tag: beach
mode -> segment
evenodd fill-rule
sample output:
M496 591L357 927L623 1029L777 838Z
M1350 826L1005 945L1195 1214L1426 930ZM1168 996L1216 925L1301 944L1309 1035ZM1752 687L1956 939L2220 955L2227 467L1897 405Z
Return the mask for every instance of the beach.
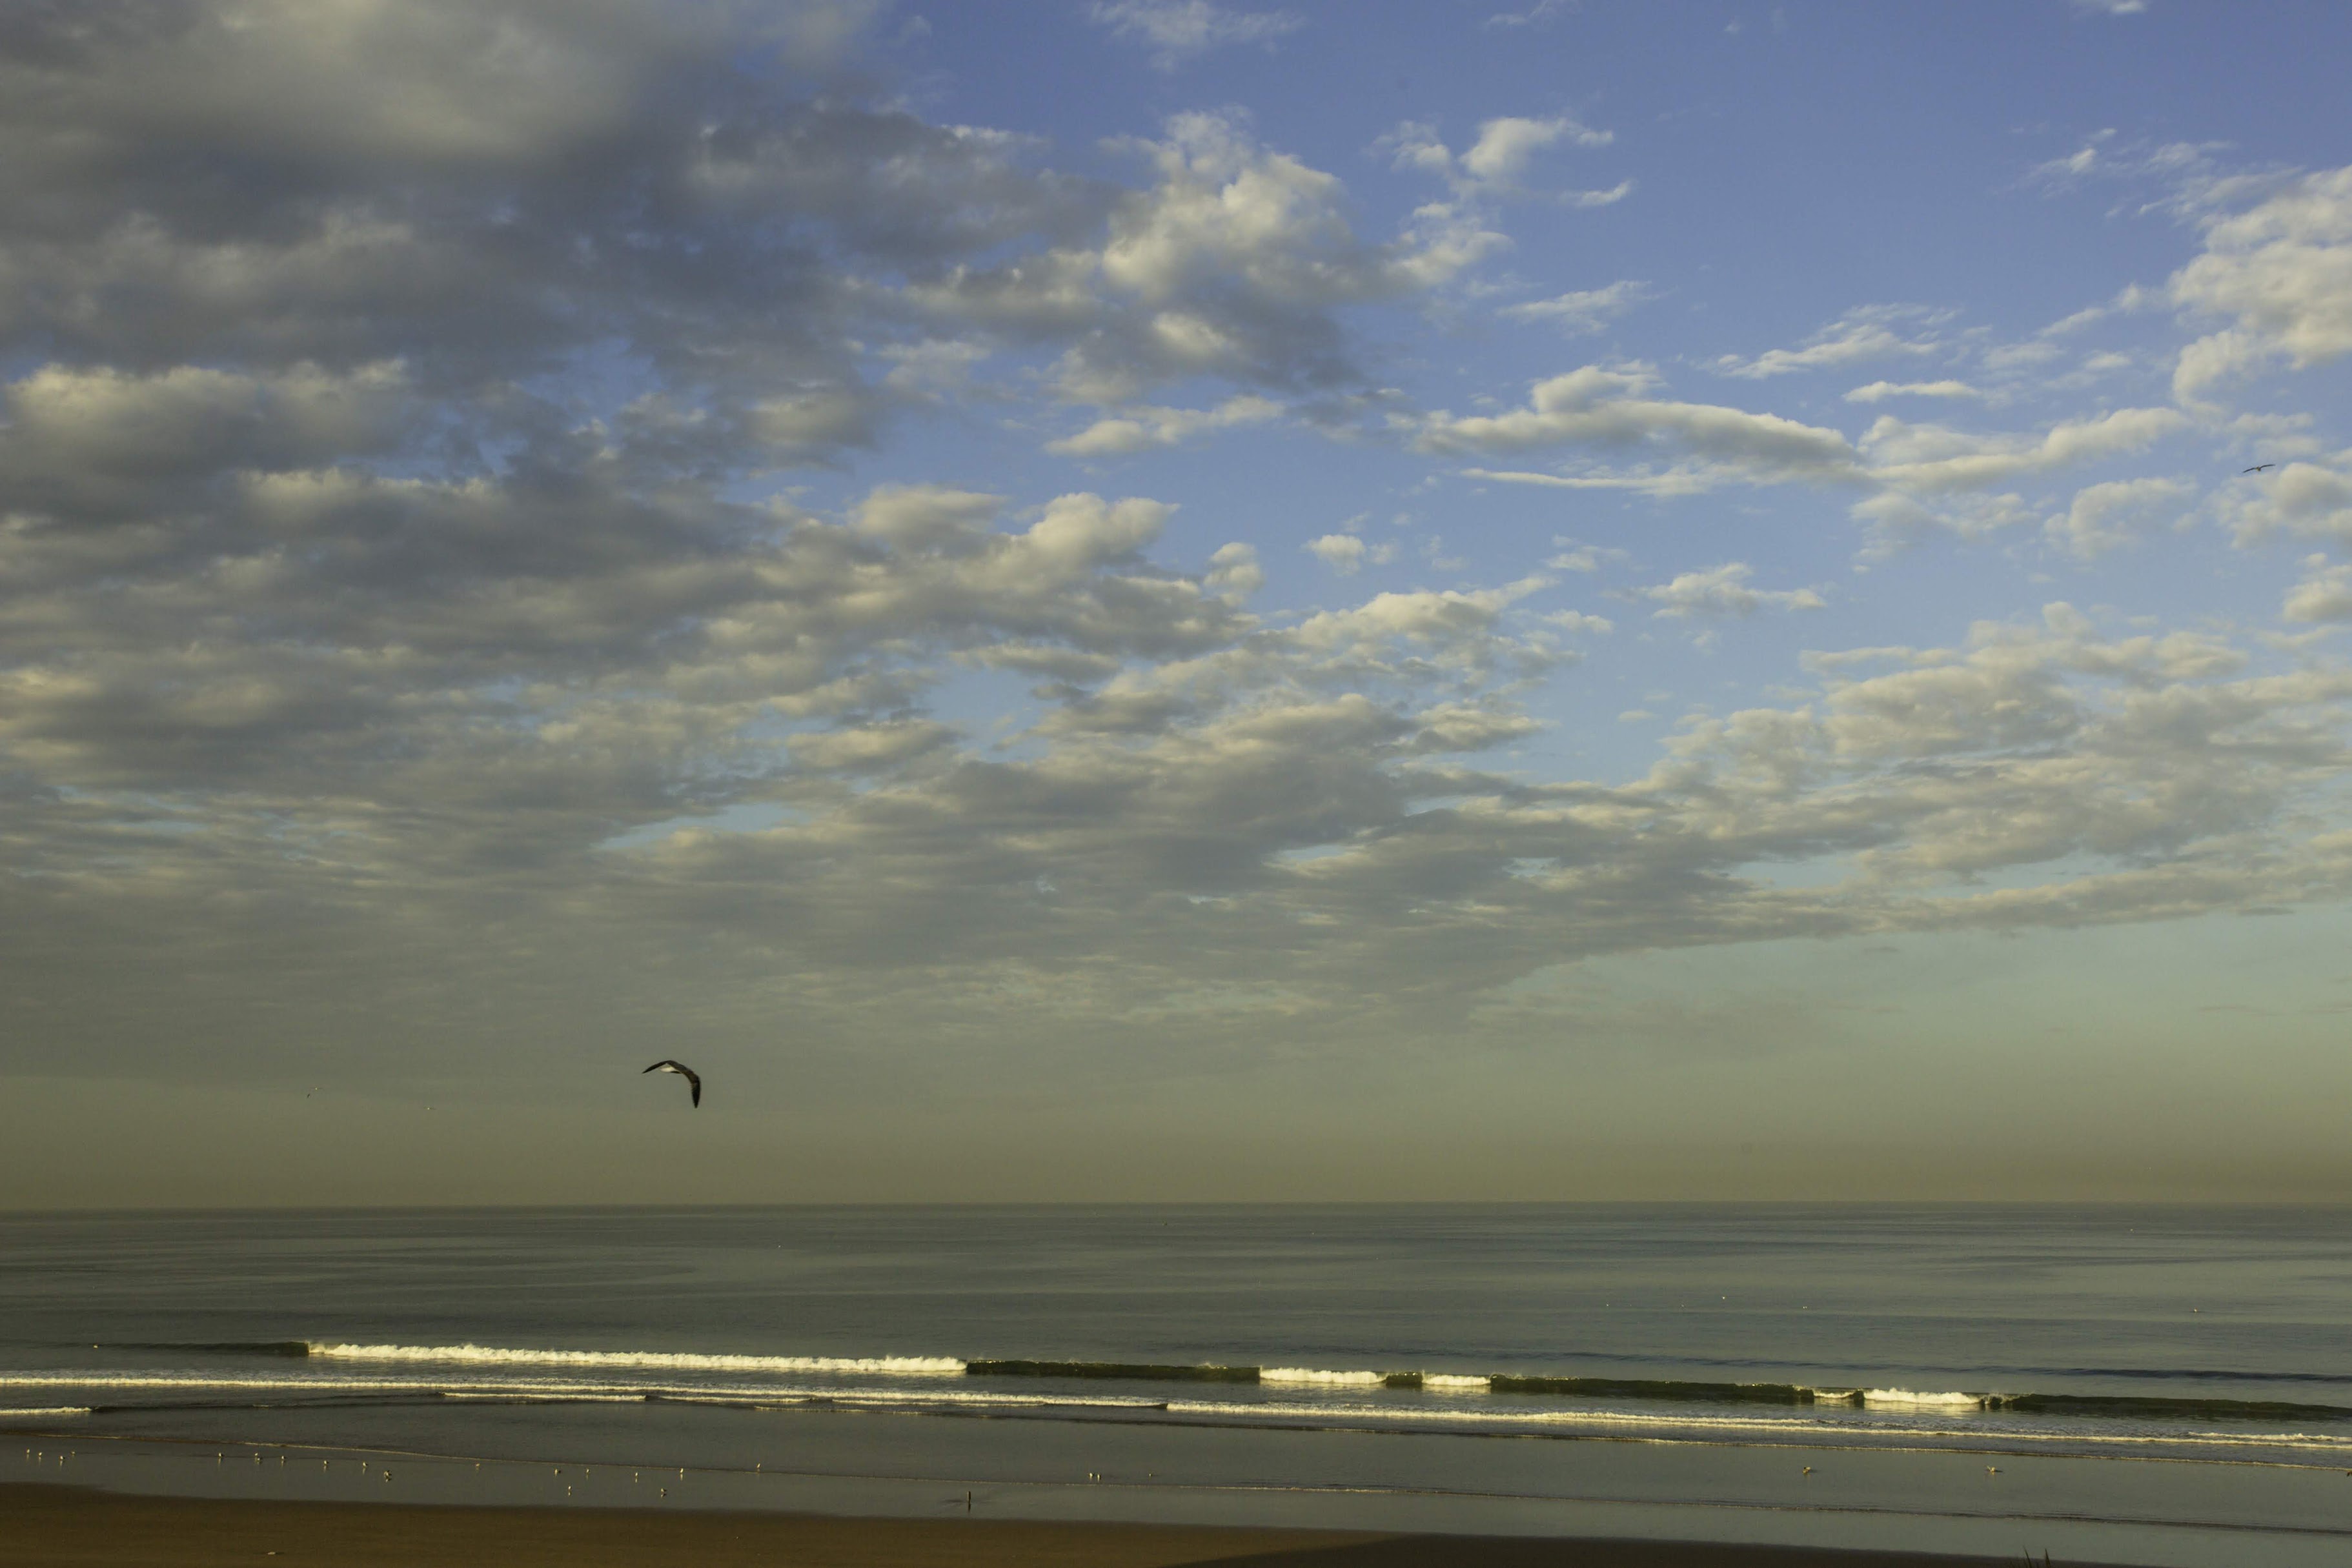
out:
M1274 1568L1402 1568L1424 1563L1490 1568L1944 1568L1994 1559L1804 1548L1635 1541L1591 1541L1011 1521L856 1519L776 1513L599 1511L593 1515L551 1509L297 1502L118 1495L65 1485L0 1484L0 1568L217 1568L270 1561L341 1568L450 1563L637 1568L689 1562L701 1568L790 1563L803 1568L1174 1568L1181 1564L1223 1563Z
M53 1216L0 1219L0 1481L265 1510L220 1519L541 1520L619 1553L655 1514L688 1531L798 1531L785 1559L812 1562L820 1535L851 1556L920 1537L919 1561L1031 1536L1174 1563L1262 1531L1285 1552L1412 1538L1513 1540L1487 1560L1524 1562L1538 1542L1702 1542L1752 1548L2202 1568L2338 1568L2352 1532L2352 1377L2340 1331L2352 1216L2337 1211L1500 1207L792 1208ZM94 1502L47 1517L78 1543L33 1561L141 1561L129 1505ZM457 1542L446 1561L517 1561L505 1547ZM174 1551L210 1537L163 1529Z

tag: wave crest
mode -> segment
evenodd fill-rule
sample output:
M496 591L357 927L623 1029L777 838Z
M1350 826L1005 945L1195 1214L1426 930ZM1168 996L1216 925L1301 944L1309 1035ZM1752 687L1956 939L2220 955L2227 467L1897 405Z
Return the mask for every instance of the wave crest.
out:
M966 1363L952 1357L855 1357L793 1356L647 1351L544 1350L486 1346L473 1343L436 1346L309 1343L309 1354L321 1358L383 1362L429 1362L449 1364L614 1367L730 1372L955 1376L965 1372Z

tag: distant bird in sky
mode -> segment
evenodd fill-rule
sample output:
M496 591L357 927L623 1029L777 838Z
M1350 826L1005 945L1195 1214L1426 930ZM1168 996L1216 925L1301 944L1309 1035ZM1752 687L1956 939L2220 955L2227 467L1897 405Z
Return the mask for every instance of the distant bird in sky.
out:
M660 1071L682 1075L689 1082L692 1105L698 1107L701 1085L699 1077L694 1071L673 1060L664 1060L642 1071L646 1073Z
M2242 470L2242 474L2252 474L2263 472L2275 465L2270 462L2246 468Z

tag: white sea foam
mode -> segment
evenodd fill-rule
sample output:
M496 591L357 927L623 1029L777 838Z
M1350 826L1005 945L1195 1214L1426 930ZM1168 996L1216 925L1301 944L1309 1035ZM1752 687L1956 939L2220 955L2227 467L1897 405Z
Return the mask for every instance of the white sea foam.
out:
M0 1375L0 1387L123 1389L166 1388L313 1389L324 1391L352 1388L408 1388L419 1385L411 1382L377 1382L367 1380L223 1377L198 1374L135 1374L47 1372L33 1374Z
M1852 1405L1863 1403L1865 1392L1853 1388L1832 1388L1812 1387L1806 1390L1815 1405Z
M707 1401L743 1404L814 1403L895 1408L948 1405L975 1406L1157 1409L1165 1402L1141 1396L1003 1392L960 1387L940 1390L762 1383L677 1385L530 1377L443 1379L425 1377L222 1377L193 1373L68 1376L0 1375L0 1385L138 1391L233 1391L243 1394L434 1395L449 1400L600 1402Z
M566 1404L570 1406L640 1406L652 1397L652 1394L555 1394L527 1389L442 1389L442 1399L486 1399L491 1401L543 1401L547 1404Z
M1383 1384L1385 1375L1373 1371L1331 1371L1296 1367L1265 1367L1259 1370L1259 1381L1265 1384L1363 1386L1376 1386Z
M1990 1435L1982 1427L1883 1423L1858 1417L1643 1412L1596 1407L1506 1412L1391 1405L1323 1406L1279 1402L1173 1400L1166 1406L1171 1414L1223 1418L1305 1420L1327 1426L1391 1427L1403 1425L1460 1423L1478 1432L1541 1428L1645 1433L1661 1441L1739 1442L1799 1439L1948 1438L1965 1433L1979 1441ZM1997 1431L2000 1442L2031 1452L2037 1445L2095 1443L2100 1446L2167 1448L2221 1445L2239 1448L2304 1449L2352 1457L2352 1439L2300 1432L2234 1433L2173 1433L2120 1430L2088 1432L2070 1425L2051 1427L2002 1425Z
M1449 1392L1491 1392L1492 1381L1490 1376L1424 1373L1423 1376L1423 1387L1428 1391Z
M1921 1392L1895 1388L1876 1388L1862 1391L1862 1402L1870 1408L1953 1411L1980 1409L1986 1406L1985 1396L1963 1392Z
M1499 1410L1491 1406L1474 1411L1456 1406L1384 1405L1323 1406L1269 1401L1171 1400L1166 1407L1173 1414L1234 1418L1305 1418L1328 1424L1357 1422L1375 1426L1394 1423L1464 1423L1481 1429L1590 1426L1609 1428L1635 1428L1663 1432L1675 1429L1727 1432L1787 1433L1795 1428L1842 1430L1845 1427L1772 1416L1679 1416L1596 1408L1558 1408L1529 1410Z
M312 1357L352 1360L526 1365L551 1365L730 1372L940 1376L962 1375L965 1362L953 1357L862 1357L789 1356L658 1352L517 1349L469 1343L436 1346L311 1343L308 1348Z
M1110 1393L1019 1392L945 1383L925 1389L893 1378L865 1385L773 1379L675 1381L532 1375L471 1370L463 1376L331 1375L224 1377L195 1374L0 1374L0 1388L39 1389L67 1396L98 1390L237 1393L273 1396L294 1393L442 1397L454 1400L727 1403L754 1409L827 1406L916 1413L928 1409L1165 1410L1172 1415L1244 1424L1272 1420L1362 1429L1449 1426L1474 1432L1549 1429L1638 1434L1666 1441L1733 1442L1970 1437L2033 1448L2047 1443L2127 1446L2144 1451L2210 1447L2315 1452L2341 1464L2352 1458L2352 1438L2302 1431L2240 1432L2157 1430L2123 1424L2085 1426L1986 1413L1971 1395L1965 1405L1906 1390L1870 1391L1903 1396L1881 1419L1852 1404L1801 1406L1779 1413L1693 1408L1672 1412L1597 1405L1526 1408L1500 1399L1465 1403L1353 1399L1165 1399ZM0 1408L20 1421L90 1414L90 1406L59 1404Z

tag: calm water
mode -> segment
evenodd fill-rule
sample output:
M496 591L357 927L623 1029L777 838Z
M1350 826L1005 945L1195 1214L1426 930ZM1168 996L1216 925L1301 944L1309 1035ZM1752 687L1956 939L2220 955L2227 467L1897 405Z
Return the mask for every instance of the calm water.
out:
M2352 1493L2309 1490L2352 1467L2352 1209L1913 1207L1452 1206L1394 1207L684 1209L14 1217L0 1224L0 1423L23 1431L142 1440L688 1468L700 1474L950 1479L1003 1487L1110 1479L1166 1488L1438 1491L1492 1500L1579 1499L1759 1511L1870 1511L1924 1485L1911 1515L2114 1519L2198 1524L2289 1524L2270 1561L2318 1539L2352 1552ZM1832 1476L1816 1493L1780 1501L1790 1474ZM2132 1561L2202 1561L2147 1547Z

